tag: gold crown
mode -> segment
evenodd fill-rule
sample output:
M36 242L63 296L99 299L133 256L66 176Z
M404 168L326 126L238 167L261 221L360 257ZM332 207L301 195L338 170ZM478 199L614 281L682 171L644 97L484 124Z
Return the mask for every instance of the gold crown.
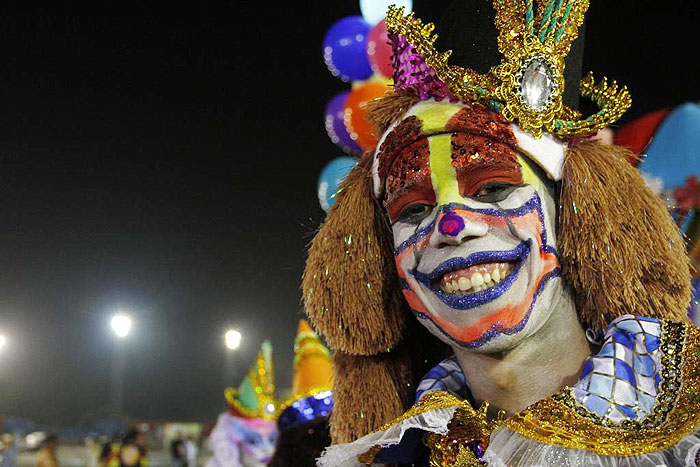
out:
M619 88L614 80L610 85L605 78L596 85L591 72L580 83L581 96L590 98L601 110L582 120L580 113L562 104L565 60L575 39L589 5L588 0L550 0L537 2L536 13L533 0L493 0L496 15L495 24L498 31L498 48L503 57L501 63L484 74L468 69L447 64L451 51L439 52L433 47L437 36L432 34L435 26L431 23L425 24L412 13L404 17L404 8L390 7L386 19L388 33L403 36L417 53L421 54L428 65L456 98L466 103L479 102L501 113L507 121L517 120L521 129L538 138L545 131L563 137L583 136L593 134L619 119L632 103L626 87Z

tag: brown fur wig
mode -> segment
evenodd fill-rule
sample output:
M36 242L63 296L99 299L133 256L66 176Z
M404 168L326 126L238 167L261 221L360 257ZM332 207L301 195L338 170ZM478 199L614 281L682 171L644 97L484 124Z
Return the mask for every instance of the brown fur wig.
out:
M393 255L392 236L385 213L373 196L370 172L372 156L367 153L342 184L334 206L311 243L302 285L306 310L311 321L335 352L335 404L331 422L333 443L349 442L368 433L401 414L411 404L415 386L426 370L437 363L446 346L425 331L411 315L399 289ZM619 147L603 145L593 140L572 144L566 155L559 199L558 247L562 256L563 277L572 288L582 326L600 329L620 315L631 314L684 321L691 294L688 263L682 239L661 201L647 188L638 172L624 160L630 153ZM386 106L377 115L382 115L381 127L401 114ZM409 102L393 97L402 109Z

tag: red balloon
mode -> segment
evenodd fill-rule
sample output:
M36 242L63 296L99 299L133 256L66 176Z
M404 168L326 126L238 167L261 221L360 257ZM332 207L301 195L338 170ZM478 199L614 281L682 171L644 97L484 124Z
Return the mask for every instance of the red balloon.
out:
M386 27L385 20L382 20L370 30L367 40L367 53L370 64L373 71L390 79L393 75L393 68L391 58L392 54L392 50Z
M370 102L377 98L385 95L389 88L386 85L374 83L368 83L352 91L348 97L344 109L344 121L346 128L352 139L356 141L364 150L371 150L375 148L378 142L374 127L366 119L366 105Z

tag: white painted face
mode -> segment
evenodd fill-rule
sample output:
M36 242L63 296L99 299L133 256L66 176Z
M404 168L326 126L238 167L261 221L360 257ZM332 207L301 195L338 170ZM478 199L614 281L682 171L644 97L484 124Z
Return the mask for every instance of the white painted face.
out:
M242 465L246 467L264 467L269 463L274 453L278 433L275 421L260 419L248 419L240 417L232 417L234 420L232 433L240 449L240 460Z
M375 192L380 192L392 227L397 268L404 295L417 318L434 334L448 344L481 352L495 352L511 348L541 327L550 317L552 305L563 292L555 236L556 203L545 182L522 153L511 125L502 121L499 115L480 107L428 101L417 104L383 138L375 159Z

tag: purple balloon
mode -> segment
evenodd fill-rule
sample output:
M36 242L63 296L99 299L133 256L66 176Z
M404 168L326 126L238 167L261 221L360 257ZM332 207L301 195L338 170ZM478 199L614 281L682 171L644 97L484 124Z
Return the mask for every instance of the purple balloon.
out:
M333 75L338 76L344 81L357 80L365 80L373 74L366 52L366 42L371 26L360 16L350 16L341 19L332 25L326 34L323 43L324 61Z
M342 149L346 153L356 155L360 155L362 150L357 143L353 140L348 132L344 123L344 110L345 104L350 93L349 91L344 91L334 96L327 105L325 111L325 126L330 139Z

